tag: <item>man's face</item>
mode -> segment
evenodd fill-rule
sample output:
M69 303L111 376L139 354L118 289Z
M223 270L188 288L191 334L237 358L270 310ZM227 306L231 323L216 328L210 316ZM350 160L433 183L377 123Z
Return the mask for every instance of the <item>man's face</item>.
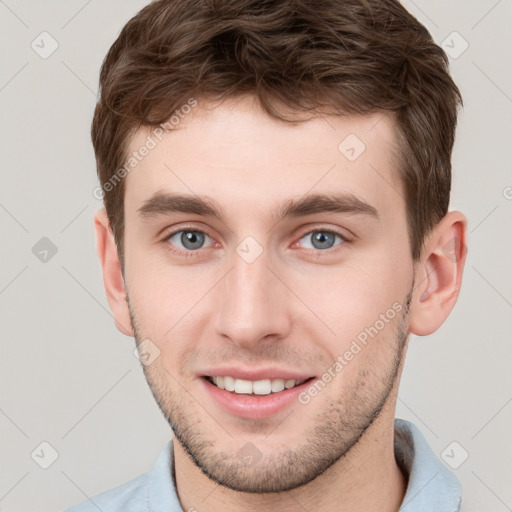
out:
M131 142L130 153L145 145L149 133L157 144L126 178L125 209L125 283L139 350L150 355L144 370L155 398L184 449L209 478L237 491L260 492L287 490L309 482L350 451L363 432L382 412L394 410L394 398L390 391L396 382L408 330L408 303L413 285L413 267L408 239L404 199L393 148L395 141L392 120L382 115L315 118L292 126L268 118L250 98L228 101L207 112L199 104L161 141L149 131L140 131ZM234 383L242 394L219 389L206 378L210 376L253 377L254 389L246 382ZM206 200L222 217L191 207L186 201L154 200L156 195L171 194ZM286 208L315 196L339 196L333 209L328 201L311 203L282 215ZM312 379L302 385L267 395L269 388L282 389L280 381Z

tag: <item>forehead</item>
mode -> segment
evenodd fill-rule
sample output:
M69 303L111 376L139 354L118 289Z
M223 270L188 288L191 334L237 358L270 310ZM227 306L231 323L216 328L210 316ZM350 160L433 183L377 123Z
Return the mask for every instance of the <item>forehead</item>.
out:
M155 193L164 191L210 197L227 209L251 207L273 212L291 198L297 198L309 193L348 193L360 198L381 210L397 210L397 204L404 201L398 171L397 146L393 119L388 114L376 113L366 116L354 116L324 115L296 123L287 123L269 117L250 96L243 99L227 100L219 104L201 103L180 116L173 118L173 129L167 133L160 127L144 127L135 134L130 142L127 156L136 164L126 175L125 202L126 213L136 210Z

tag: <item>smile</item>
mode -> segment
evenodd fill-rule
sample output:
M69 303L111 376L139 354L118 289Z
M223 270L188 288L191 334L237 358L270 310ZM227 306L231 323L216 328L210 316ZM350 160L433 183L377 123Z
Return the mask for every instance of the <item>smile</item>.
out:
M303 407L298 399L299 395L309 387L316 377L298 380L294 379L266 379L254 381L234 378L230 376L204 376L199 380L202 384L204 392L209 396L213 404L222 411L234 417L256 420L269 418L287 410L293 405Z
M229 376L218 376L216 377L206 377L209 381L220 389L239 394L243 394L268 395L272 393L278 393L283 391L286 389L290 389L300 385L308 379L297 380L293 379L267 379L254 381L239 379Z

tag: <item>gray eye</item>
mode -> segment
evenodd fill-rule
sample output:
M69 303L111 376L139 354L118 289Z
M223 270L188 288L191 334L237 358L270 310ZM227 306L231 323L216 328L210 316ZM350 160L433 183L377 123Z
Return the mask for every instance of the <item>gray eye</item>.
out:
M200 231L188 230L182 230L175 233L169 237L169 241L175 245L179 242L178 247L183 249L193 251L202 248L206 238L211 238L204 233ZM181 248L179 244L181 244Z
M313 231L305 235L301 240L305 240L311 244L311 246L306 248L316 249L317 250L328 249L340 244L335 244L336 237L342 241L339 243L343 243L343 238L339 235L335 233L328 231L320 230L316 230L318 231Z

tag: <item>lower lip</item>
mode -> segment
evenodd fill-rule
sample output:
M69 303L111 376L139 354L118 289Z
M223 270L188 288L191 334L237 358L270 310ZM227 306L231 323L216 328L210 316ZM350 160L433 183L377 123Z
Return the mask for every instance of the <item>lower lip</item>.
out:
M211 383L203 376L200 381L215 402L232 415L242 418L251 419L263 419L271 417L289 406L293 403L298 401L298 396L312 384L314 378L308 379L303 383L296 387L267 395L258 395L238 394L221 389Z

